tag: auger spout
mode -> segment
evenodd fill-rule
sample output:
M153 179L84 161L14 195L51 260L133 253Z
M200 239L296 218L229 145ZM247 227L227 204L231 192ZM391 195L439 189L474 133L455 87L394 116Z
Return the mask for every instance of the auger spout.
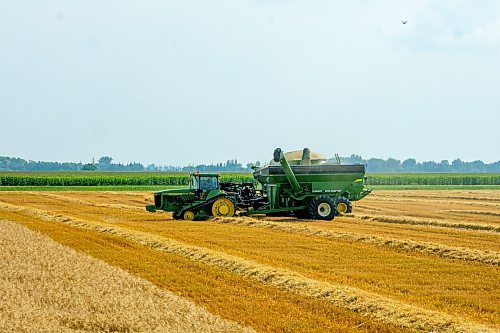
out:
M288 162L281 149L282 148L276 148L274 152L274 160L277 164L279 162L281 165L289 182L292 187L294 195L299 195L302 191L302 189L299 184Z

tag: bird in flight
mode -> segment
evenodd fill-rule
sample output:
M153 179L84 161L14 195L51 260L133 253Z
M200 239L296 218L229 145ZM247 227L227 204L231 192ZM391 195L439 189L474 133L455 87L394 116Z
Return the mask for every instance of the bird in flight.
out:
M403 24L405 24L409 21L405 20L407 21L402 21Z

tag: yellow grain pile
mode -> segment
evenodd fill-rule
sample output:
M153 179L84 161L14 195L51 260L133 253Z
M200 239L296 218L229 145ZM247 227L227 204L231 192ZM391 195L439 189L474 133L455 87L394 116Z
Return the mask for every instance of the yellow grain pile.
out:
M283 290L328 302L341 308L365 315L382 322L392 324L415 331L454 332L494 332L497 330L476 323L463 321L462 319L438 312L411 305L383 296L356 288L310 279L290 270L277 268L235 256L197 246L193 246L180 242L142 232L130 230L103 223L78 219L38 209L30 208L4 203L0 203L0 208L13 212L29 215L43 220L63 223L83 229L101 232L123 238L157 250L175 254L209 265L215 266L231 272Z
M132 276L124 271L110 266L101 261L82 254L63 246L40 234L14 223L0 219L0 332L231 332L252 331L214 315L185 299L164 291L145 281Z

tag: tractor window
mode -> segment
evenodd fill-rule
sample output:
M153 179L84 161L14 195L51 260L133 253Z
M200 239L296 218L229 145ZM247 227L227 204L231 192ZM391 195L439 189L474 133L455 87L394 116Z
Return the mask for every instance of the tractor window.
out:
M201 184L200 189L203 191L207 191L212 190L218 188L218 184L217 177L200 177L200 180Z

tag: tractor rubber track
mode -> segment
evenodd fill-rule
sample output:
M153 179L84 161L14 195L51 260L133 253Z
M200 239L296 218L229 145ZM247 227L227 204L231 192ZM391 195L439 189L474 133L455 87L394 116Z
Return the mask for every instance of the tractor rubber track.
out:
M184 208L173 214L180 217L187 211L190 210L194 212L195 213L204 208L208 206L210 206L218 199L223 197L227 197L224 195L218 195L206 201L200 203L196 205L192 205Z

